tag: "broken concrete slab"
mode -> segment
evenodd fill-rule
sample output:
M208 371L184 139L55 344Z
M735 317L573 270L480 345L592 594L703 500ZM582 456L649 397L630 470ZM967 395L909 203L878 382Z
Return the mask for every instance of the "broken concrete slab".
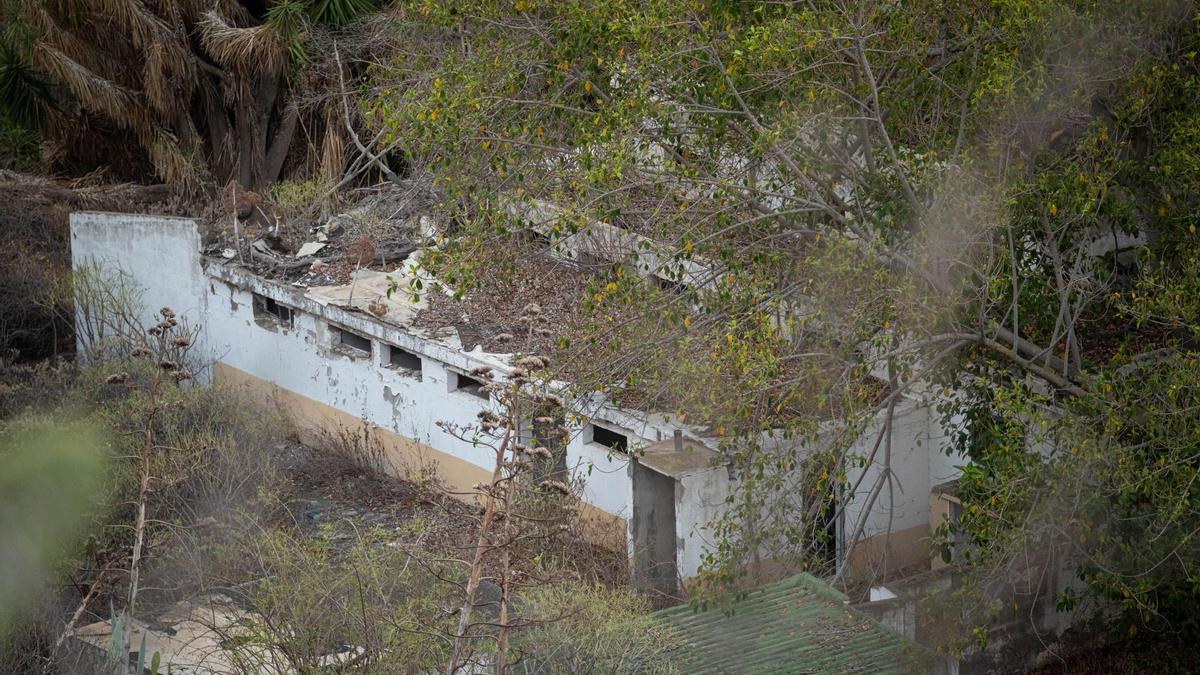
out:
M257 614L239 609L227 596L213 595L193 603L184 601L176 604L151 624L138 620L132 621L130 645L132 649L138 649L144 644L147 655L159 654L162 672L181 674L225 675L246 672L245 665L252 665L253 671L280 675L293 672L283 654L267 647L241 647L235 653L227 650L228 641L246 633L256 620L261 621ZM78 628L71 637L85 645L106 652L112 647L112 624L108 621L101 621Z
M327 244L319 242L305 242L295 254L297 258L309 257L314 255L326 247Z

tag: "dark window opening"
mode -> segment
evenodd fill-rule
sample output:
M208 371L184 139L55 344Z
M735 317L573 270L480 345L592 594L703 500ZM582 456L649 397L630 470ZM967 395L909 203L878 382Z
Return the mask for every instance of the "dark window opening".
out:
M422 369L422 359L417 355L401 348L394 346L388 345L388 361L386 365L394 368L417 372L418 374Z
M628 438L626 435L598 425L592 424L592 442L593 442L621 452L628 452Z
M838 514L837 501L834 494L829 494L824 497L820 517L813 533L815 541L814 549L817 557L830 566L836 566L837 558L837 541L838 535L837 520Z
M256 293L252 294L253 302L253 314L256 319L263 319L274 322L281 326L289 328L293 326L294 309L281 304L271 298Z
M358 353L369 356L372 352L372 348L370 339L360 335L335 327L331 327L334 332L335 345L342 347L349 351Z
M517 236L518 240L531 245L537 248L549 248L551 243L550 236L531 228L520 231Z
M490 396L488 392L483 389L485 383L480 380L461 373L455 373L455 377L453 391L461 391L485 400L489 400Z
M969 541L966 533L962 528L956 527L960 522L963 509L961 502L954 498L947 498L947 512L945 517L947 526L952 534L949 544L949 554L952 559L956 555L964 548L968 545Z
M656 287L665 292L677 295L683 295L689 290L688 285L683 282L669 279L656 275L651 276L652 281Z

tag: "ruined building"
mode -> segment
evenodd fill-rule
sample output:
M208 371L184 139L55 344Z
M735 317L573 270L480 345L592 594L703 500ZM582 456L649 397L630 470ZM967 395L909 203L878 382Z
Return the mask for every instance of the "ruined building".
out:
M196 223L189 219L102 213L73 213L70 222L73 265L95 264L121 273L143 291L142 304L148 313L168 305L197 332L195 351L203 366L196 379L246 387L290 414L303 441L319 445L324 431L369 425L386 452L384 466L393 470L434 464L448 487L464 494L491 476L493 453L445 433L438 423L467 426L494 403L473 370L487 366L500 381L511 371L510 354L487 352L478 344L467 350L455 327L418 325L413 322L424 301L388 289L405 288L416 267L408 262L395 262L390 273L358 269L349 284L315 285L267 279L255 274L230 251L204 251ZM637 580L669 592L699 570L713 519L718 517L738 476L718 461L717 440L668 416L614 408L597 395L583 396L574 391L566 423L572 432L565 454L566 468L587 479L582 495L584 515L596 540L628 552ZM927 536L952 507L952 498L937 486L954 480L961 458L946 455L945 436L928 403L907 399L898 406L893 433L891 494L865 514L859 504L878 478L874 463L850 477L861 493L853 495L837 529L839 558L851 550L851 568L869 575L886 555L890 569L930 569ZM869 428L853 452L868 456L873 434ZM862 539L851 548L845 540L862 520ZM612 227L606 237L618 240L627 235ZM576 242L584 254L590 239Z

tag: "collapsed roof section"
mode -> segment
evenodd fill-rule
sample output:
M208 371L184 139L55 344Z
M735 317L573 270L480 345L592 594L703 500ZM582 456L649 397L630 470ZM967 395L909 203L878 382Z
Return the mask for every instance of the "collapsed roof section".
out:
M561 207L543 200L535 200L524 204L513 201L508 204L509 213L526 223L531 230L547 239L551 251L560 258L573 261L596 260L611 264L626 263L640 275L667 285L682 284L699 289L709 288L722 273L720 265L703 257L687 254L633 231L601 221L591 220L586 227L573 232L563 231L561 225L566 215Z
M573 216L561 206L542 200L519 201L513 198L502 205L528 235L516 266L529 270L527 277L505 286L473 288L463 295L431 275L421 264L423 256L446 245L446 228L427 213L386 201L363 206L329 220L287 244L274 232L288 229L278 224L247 245L245 240L210 244L205 250L210 264L243 269L258 277L283 281L313 301L369 316L457 351L499 355L500 362L518 351L557 357L558 336L569 335L595 271L606 274L616 268L630 270L664 290L705 293L714 289L727 272L721 263L668 245L632 230L593 219L577 229L566 228ZM803 297L784 302L790 309L771 315L783 334L798 342L818 323ZM535 332L521 322L522 307L531 303L543 308L541 329ZM786 321L785 316L806 317L804 321ZM371 237L370 232L386 232L386 237ZM625 405L643 407L636 400Z
M257 252L252 263L224 248L206 247L205 266L208 275L267 293L265 285L286 293L281 300L302 310L330 307L405 333L450 352L461 354L472 367L482 366L493 370L498 378L508 378L520 353L538 353L537 346L513 337L515 321L498 321L492 314L502 314L501 300L495 299L474 317L462 313L463 305L449 301L455 291L423 269L421 259L431 247L412 248L402 260L386 264L377 259L351 270L344 282L329 278L324 267L335 263L307 255ZM673 463L685 473L718 463L717 440L706 427L687 424L669 414L618 408L603 394L573 391L567 382L553 379L544 385L551 392L570 399L575 412L586 417L598 416L628 429L640 429L649 427L682 429L689 440L686 449L687 461L677 452ZM569 292L557 299L569 303L576 302L586 276L573 270L564 260L547 251L547 259L539 262L542 270L549 268L559 282L551 287ZM528 304L511 289L497 289L506 299ZM283 279L270 279L272 271L282 272ZM391 250L401 250L405 247L392 243Z

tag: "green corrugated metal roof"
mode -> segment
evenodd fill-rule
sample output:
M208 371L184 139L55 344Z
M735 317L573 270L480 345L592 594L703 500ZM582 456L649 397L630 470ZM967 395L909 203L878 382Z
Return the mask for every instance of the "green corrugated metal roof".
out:
M927 673L936 670L937 659L930 651L894 633L871 618L853 610L845 603L846 597L808 574L799 575L756 589L734 606L732 616L717 609L697 612L685 605L656 612L653 617L671 628L680 642L676 660L685 674L728 673Z

